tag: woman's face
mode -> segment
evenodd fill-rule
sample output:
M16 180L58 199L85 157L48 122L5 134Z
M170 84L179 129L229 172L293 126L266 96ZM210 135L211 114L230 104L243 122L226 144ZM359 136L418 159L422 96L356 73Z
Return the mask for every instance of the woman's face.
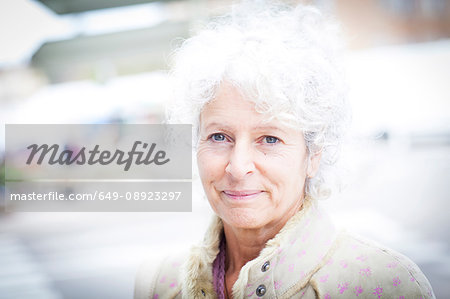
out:
M203 186L208 199L213 209L224 222L234 227L245 228L260 228L283 225L302 205L304 193L304 183L307 175L312 176L316 171L320 157L316 155L309 159L302 132L287 126L276 120L267 122L262 114L256 112L254 103L246 100L242 96L237 90L229 85L223 85L219 90L216 98L205 106L200 117L200 138L197 155L198 165Z

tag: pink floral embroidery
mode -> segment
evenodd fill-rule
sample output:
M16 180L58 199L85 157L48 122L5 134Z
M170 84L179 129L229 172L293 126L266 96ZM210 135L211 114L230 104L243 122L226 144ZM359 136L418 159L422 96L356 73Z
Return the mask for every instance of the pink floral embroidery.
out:
M307 254L306 253L306 251L304 250L302 250L298 252L297 255L299 258L303 255Z
M386 266L389 268L396 268L398 264L398 262L393 262L391 263L390 263Z
M371 271L370 267L366 267L368 268L360 269L360 272L358 272L362 275L364 275L368 277L371 276Z
M411 276L410 279L410 281L414 282L415 280L413 276Z
M157 295L156 293L153 297L153 299L158 299L159 297L158 293Z
M356 286L355 288L355 292L356 296L360 296L358 295L360 294L364 291L363 290L361 286Z
M296 242L297 238L295 238L291 240L290 244L292 245Z
M324 299L331 299L331 297L327 292L324 296Z
M249 297L250 297L256 292L254 291L248 295L246 296Z
M334 261L333 260L331 257L327 262L328 265L332 265Z
M264 278L264 281L266 281L270 278L270 274L268 275Z
M340 263L343 268L347 268L348 264L346 261L342 260Z
M281 287L282 283L281 281L274 281L274 286L275 290L277 290Z
M290 264L288 270L289 272L293 272L294 268L294 264Z
M321 277L320 278L320 282L326 282L328 280L329 274L325 275Z
M401 296L397 297L397 299L405 299L405 297L404 296Z
M278 264L283 264L285 262L286 256L282 256L279 261Z
M160 283L164 283L166 280L166 276L163 276L160 281Z
M305 275L305 272L303 271L301 271L300 276L300 277L298 278L303 279Z
M378 286L379 287L375 288L373 293L371 293L375 295L379 298L383 297L382 296L383 290L382 288Z
M339 293L342 294L348 289L349 283L347 282L340 284L338 286Z
M363 255L358 256L356 259L362 261L363 262L367 260L367 257Z
M393 279L393 285L396 286L400 285L401 281L398 276L394 278Z
M246 287L248 288L253 286L253 284L247 284Z
M177 284L176 280L175 282L174 280L169 286L170 288L174 288Z

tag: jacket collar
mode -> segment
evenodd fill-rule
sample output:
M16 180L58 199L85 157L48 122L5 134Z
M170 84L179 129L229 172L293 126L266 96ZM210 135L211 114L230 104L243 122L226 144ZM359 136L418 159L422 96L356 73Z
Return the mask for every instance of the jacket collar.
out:
M293 216L273 239L269 240L258 257L244 265L233 288L233 298L254 297L257 286L264 285L266 289L266 297L271 298L293 294L304 287L312 276L325 262L325 258L335 238L335 229L328 217L318 208L316 201L312 200L305 200L302 210ZM188 298L217 298L213 286L212 265L219 251L220 238L223 230L223 224L220 218L214 215L211 223L206 233L202 244L191 249L182 271L182 292ZM270 265L269 269L263 270L263 266L267 261Z

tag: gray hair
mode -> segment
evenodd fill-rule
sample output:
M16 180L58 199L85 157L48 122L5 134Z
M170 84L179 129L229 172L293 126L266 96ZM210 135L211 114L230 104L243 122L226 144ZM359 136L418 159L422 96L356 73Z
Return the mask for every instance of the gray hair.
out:
M214 98L219 86L226 81L242 92L247 98L255 103L257 111L265 114L270 118L276 118L302 130L309 153L321 152L321 161L317 174L306 182L305 191L307 196L317 199L329 197L338 177L334 170L340 144L347 127L349 118L348 107L346 103L347 86L340 63L341 46L338 27L314 7L301 5L294 8L285 5L264 3L257 1L244 3L234 7L231 14L216 19L196 35L186 40L174 54L174 66L172 70L175 86L174 96L175 102L169 109L168 118L169 123L192 123L194 127L194 145L198 140L199 116L205 104Z

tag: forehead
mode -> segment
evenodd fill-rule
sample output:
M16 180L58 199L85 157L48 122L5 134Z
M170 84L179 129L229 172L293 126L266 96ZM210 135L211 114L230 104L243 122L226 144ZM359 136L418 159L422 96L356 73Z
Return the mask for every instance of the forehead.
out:
M200 126L204 129L212 127L227 127L231 126L235 128L242 128L246 127L253 129L288 130L292 130L293 128L285 123L266 113L261 113L257 111L256 104L252 101L245 97L245 95L236 88L229 84L223 84L218 90L214 99L207 103L202 110L200 117Z
M236 88L229 84L223 83L218 89L214 98L204 106L200 115L200 120L201 124L205 124L205 122L218 121L227 121L227 119L238 122L243 120L261 123L267 123L269 119L266 115L256 111L256 104L248 99Z

